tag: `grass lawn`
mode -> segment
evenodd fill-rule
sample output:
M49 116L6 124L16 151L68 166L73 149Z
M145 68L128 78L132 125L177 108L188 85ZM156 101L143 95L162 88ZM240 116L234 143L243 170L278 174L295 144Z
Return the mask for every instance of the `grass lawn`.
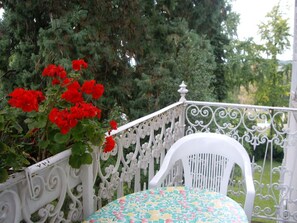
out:
M281 163L275 162L270 162L268 159L263 166L263 161L257 163L257 167L260 167L255 169L253 177L255 182L256 195L254 205L254 211L258 206L262 212L258 214L264 216L263 210L265 207L266 214L272 217L276 217L275 214L276 208L275 210L275 205L279 203L279 191L275 189L273 185L279 182L279 177L280 177L278 172L272 173L271 168L277 167L281 165ZM244 203L245 196L237 196L229 194L230 197L235 200L242 204ZM253 218L252 221L255 222L276 222L273 220L268 220L260 218ZM228 188L236 191L239 189L235 186ZM261 196L256 194L261 194Z

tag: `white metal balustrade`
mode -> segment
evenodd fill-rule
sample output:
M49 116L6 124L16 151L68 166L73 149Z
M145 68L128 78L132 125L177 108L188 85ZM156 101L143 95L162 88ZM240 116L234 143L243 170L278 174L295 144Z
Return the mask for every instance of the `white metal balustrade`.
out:
M256 190L256 197L253 214L254 218L263 218L283 222L297 222L297 185L293 185L296 173L294 173L294 162L289 165L288 159L297 159L293 156L286 156L297 149L297 133L289 129L287 123L290 116L297 113L297 109L218 103L188 101L184 98L187 92L186 86L182 83L180 90L181 100L163 109L122 126L112 133L116 140L116 148L109 154L99 153L99 148L94 148L94 161L92 165L87 165L78 170L69 167L68 162L70 151L65 151L30 167L23 172L14 175L5 183L0 185L0 222L79 222L109 201L129 193L146 189L149 181L158 169L167 151L176 140L187 134L198 132L215 132L229 135L243 144L251 156ZM229 184L229 195L240 203L244 194L240 174L235 167L233 177ZM169 180L174 185L182 183L181 169L177 166Z

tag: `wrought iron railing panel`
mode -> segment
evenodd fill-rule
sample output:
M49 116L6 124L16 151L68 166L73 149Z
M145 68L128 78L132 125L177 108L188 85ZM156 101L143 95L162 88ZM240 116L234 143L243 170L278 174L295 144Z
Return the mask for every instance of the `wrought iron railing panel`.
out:
M116 140L116 147L111 153L107 154L102 153L99 158L98 172L94 187L97 192L97 209L107 202L128 193L136 192L147 188L148 182L154 175L160 164L161 164L166 152L176 140L182 137L184 133L184 121L183 117L184 111L184 103L177 103L164 109L136 121L131 125L130 123L121 127L116 131L112 132Z
M68 158L71 151L66 151L31 167L22 172L9 181L0 185L0 223L19 222L23 220L27 222L79 222L94 211L112 200L127 194L145 189L162 162L166 153L174 142L186 134L197 132L215 132L229 135L244 145L251 157L256 190L256 197L253 216L257 218L263 218L285 222L297 222L297 200L293 198L297 193L297 188L288 182L295 177L294 173L284 165L283 152L296 149L297 141L297 133L287 128L287 119L297 109L264 107L244 105L187 101L183 97L182 100L161 110L120 127L111 133L115 137L117 145L112 152L107 154L99 152L99 148L94 148L94 160L93 165L77 170L71 169L68 164ZM244 196L243 183L239 169L235 167L229 187L229 195L242 203ZM179 185L183 181L181 165L177 164L170 175L166 180L168 185ZM297 165L296 161L293 165Z
M289 192L297 189L290 185L285 185L283 180L286 174L291 175L296 174L285 168L283 162L284 150L290 148L290 144L297 146L297 133L289 129L287 125L289 116L297 112L296 109L254 106L218 103L198 102L187 101L185 135L197 132L214 132L222 134L226 134L238 140L247 150L251 158L252 162L254 181L256 193L253 216L257 218L263 218L273 220L293 222L297 222L297 212L291 213L285 206L288 202L292 205L297 205L296 200L290 196ZM244 191L242 185L241 173L235 167L229 186L229 195L235 199L242 203Z
M9 223L16 222L78 222L83 219L82 212L83 208L82 197L82 186L80 176L80 170L71 169L68 163L68 158L71 151L66 151L53 158L47 159L40 163L34 165L25 171L18 174L16 174L16 179L12 178L0 187L0 223L5 222Z
M93 158L94 161L92 165L85 165L79 170L73 169L69 166L68 161L70 154L70 150L65 151L34 165L27 168L22 172L13 176L6 182L0 185L0 223L39 222L79 222L99 208L104 204L120 196L145 189L149 180L154 176L156 167L161 164L166 152L176 140L183 136L184 118L184 105L181 101L161 110L118 128L118 130L112 132L116 140L116 148L110 153L100 153L98 148L94 148Z

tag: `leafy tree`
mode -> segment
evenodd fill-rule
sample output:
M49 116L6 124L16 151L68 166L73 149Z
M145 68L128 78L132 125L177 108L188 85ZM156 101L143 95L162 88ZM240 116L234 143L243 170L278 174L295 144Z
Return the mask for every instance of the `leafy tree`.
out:
M290 65L284 66L277 60L277 56L283 52L289 45L288 37L290 36L289 31L288 20L283 18L278 4L266 16L267 20L259 25L259 31L262 41L262 45L255 44L252 39L245 41L233 41L228 50L228 80L231 86L235 86L238 85L238 88L233 88L234 90L233 94L239 93L239 87L244 86L249 92L251 85L255 90L255 104L271 106L287 106L288 102L289 87ZM269 137L274 137L274 127L282 129L282 125L283 121L275 117L268 134ZM282 158L282 156L279 152L277 146L273 150L278 152L272 155ZM263 156L260 148L258 148L260 152L257 152L256 156ZM272 110L270 115L274 116L274 111Z
M31 55L38 54L39 50L38 43L37 44L39 28L46 27L49 16L46 6L46 4L41 4L36 1L26 1L22 2L16 1L5 0L1 2L1 7L5 8L4 18L0 22L0 33L1 37L0 46L1 51L0 64L1 64L0 71L1 84L0 89L0 95L2 99L15 87L18 86L37 88L41 80L37 74L42 68L38 67L39 63ZM1 100L3 104L6 100Z
M151 28L148 33L149 40L147 44L148 50L145 50L143 55L137 56L137 61L136 72L141 72L141 78L136 79L137 85L140 89L136 91L135 100L131 107L131 113L137 113L137 116L144 115L143 111L138 106L146 106L145 110L151 112L171 103L178 100L179 96L176 92L178 86L182 80L186 81L191 92L188 96L199 100L206 100L213 97L210 86L213 81L213 73L215 68L215 64L212 46L209 41L192 31L188 31L188 23L180 18L170 18L171 14L168 7L162 14L158 13L157 5L153 10L157 10L151 13L156 18L151 20L158 20L163 22L157 26L150 24ZM146 70L139 69L146 66L151 68Z
M6 56L12 61L4 67L14 68L16 73L15 84L23 86L33 85L37 88L43 87L44 83L38 78L41 71L46 65L52 63L64 65L69 64L69 61L76 58L84 58L90 64L90 71L88 75L92 73L98 74L94 78L104 83L107 88L112 90L108 91L108 95L109 101L105 100L105 110L109 110L117 100L121 104L128 100L127 96L133 88L133 73L134 71L129 62L134 51L141 49L143 27L138 22L142 16L136 12L141 11L141 7L138 7L138 1L121 2L99 1L89 1L85 2L77 1L43 1L44 5L37 1L32 0L15 4L10 1L3 1L5 9L5 15L4 20L7 21L7 27L12 27L5 32L7 36L13 35L12 47ZM14 28L20 26L20 30ZM28 26L28 31L24 29ZM33 28L38 27L37 31Z
M256 89L254 99L254 104L274 106L283 106L287 105L288 101L289 86L290 66L284 66L277 60L277 56L283 52L289 45L288 37L290 36L289 32L288 19L281 18L282 16L279 5L277 5L266 15L267 21L259 25L259 32L262 40L262 44L256 44L252 38L245 41L240 41L232 38L231 44L227 46L226 50L227 54L227 70L226 75L229 86L229 99L239 94L240 87L244 87L249 92L250 89Z
M280 67L276 56L280 54L291 45L288 39L290 35L289 30L288 19L284 19L281 14L280 7L281 6L277 5L266 15L267 20L266 23L261 23L259 26L259 31L263 44L262 48L260 49L262 53L265 53L266 57L263 61L262 65L259 68L259 73L263 73L263 78L259 79L257 91L256 95L257 103L260 104L274 106L283 106L288 104L288 100L284 100L284 97L288 95L289 89L288 84L284 84L285 79L284 72L278 68Z
M230 44L226 49L227 54L226 73L226 80L228 88L228 100L238 102L238 96L242 87L248 92L250 92L250 88L255 84L257 80L256 76L257 68L263 61L261 56L259 53L259 46L254 42L252 38L246 39L248 40L242 41L237 39L233 39Z
M212 84L216 100L222 101L222 100L226 99L228 90L227 82L225 78L226 68L225 64L227 57L225 49L230 43L230 37L236 33L236 29L238 22L238 15L232 12L231 1L227 0L183 0L185 1L180 1L176 8L177 13L176 14L187 21L189 25L189 29L194 31L209 40L212 47L215 58L216 66L214 73L214 77Z
M226 26L228 18L232 15L229 0L165 0L149 1L145 0L115 1L94 0L88 1L59 1L55 0L41 1L30 0L18 2L11 0L2 0L5 11L5 15L0 27L3 38L0 43L4 53L0 58L1 63L2 87L1 94L6 95L15 86L29 87L33 89L41 89L45 84L39 75L44 67L49 63L60 64L66 67L70 60L82 58L88 62L90 69L85 78L91 77L104 84L108 90L106 94L106 99L102 102L106 112L110 111L116 105L132 119L156 110L172 102L180 96L175 92L182 79L190 85L192 97L198 100L208 100L215 98L221 100L225 98L227 90L225 79L225 46L229 44L229 33L233 30L232 26ZM203 82L203 88L193 86L201 86Z

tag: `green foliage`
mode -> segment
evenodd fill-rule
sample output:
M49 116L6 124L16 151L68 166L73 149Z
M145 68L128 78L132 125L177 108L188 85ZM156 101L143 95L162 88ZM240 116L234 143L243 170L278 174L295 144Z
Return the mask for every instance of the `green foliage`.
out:
M264 73L263 78L260 79L256 96L258 104L276 106L287 106L288 102L289 101L283 100L288 97L289 93L289 82L286 83L286 77L281 69L279 69L279 65L277 59L277 55L282 53L286 49L291 45L288 39L289 35L290 36L289 32L288 19L284 19L281 17L281 13L279 5L276 5L266 16L268 22L262 23L259 27L259 32L261 36L262 41L264 41L264 44L261 49L262 52L265 53L268 59L262 61L262 65L260 68L260 72Z
M8 103L1 111L0 116L0 162L1 182L5 181L8 176L9 171L15 172L32 163L34 163L65 150L71 148L72 152L70 156L69 163L72 167L77 168L84 164L90 164L92 161L91 153L93 152L92 146L100 146L104 143L105 133L112 127L99 120L101 114L101 110L92 104L99 97L93 97L95 83L93 87L89 85L84 85L86 83L77 72L68 74L66 78L66 71L64 78L60 77L61 84L53 84L49 81L47 86L44 90L44 99L36 99L29 91L23 90L21 94L17 93L19 89L10 94L9 107ZM71 101L71 98L78 97L76 91L85 97L76 102ZM37 107L29 108L36 101ZM73 90L75 82L78 90ZM63 97L67 92L70 98ZM50 74L43 72L48 76L52 77L50 72ZM82 75L82 70L78 72ZM84 86L88 89L83 90ZM91 91L92 96L88 95ZM54 77L58 79L58 75ZM78 83L81 82L82 87Z
M184 1L178 1L175 15L180 17L188 22L190 31L192 30L209 41L212 47L216 65L215 71L213 73L214 77L211 84L215 98L220 101L224 100L226 98L228 89L225 79L225 66L226 54L225 47L230 44L230 38L236 31L236 27L238 23L238 16L232 12L231 2L227 0L203 0L195 1L188 0Z
M0 182L4 182L7 178L10 172L13 172L21 169L29 164L30 155L26 153L23 149L28 142L28 138L21 138L20 135L22 133L23 129L19 122L16 111L12 109L3 109L0 113Z
M255 73L255 68L259 63L261 59L257 49L258 47L253 41L252 39L245 40L247 41L232 40L230 45L226 48L228 60L226 64L226 81L228 85L228 89L233 93L234 91L237 96L240 86L244 86L248 90L250 84L255 82L255 78L254 71Z
M248 92L251 86L255 91L254 103L259 105L276 106L287 106L288 104L290 78L291 74L291 66L282 64L277 60L277 56L290 46L288 39L290 35L289 32L288 19L283 18L278 4L266 16L267 20L259 25L259 31L263 43L261 46L254 43L253 39L249 39L245 41L232 40L230 45L226 48L228 60L227 61L227 68L226 79L229 85L230 93L237 96L242 85Z
M200 0L196 1L188 0L164 0L152 1L142 0L120 1L102 1L94 0L82 2L78 1L45 1L41 2L32 0L16 2L5 0L1 2L5 10L4 17L0 22L0 104L1 108L8 102L7 94L17 87L23 87L38 90L47 88L47 83L40 75L44 67L49 64L58 64L68 69L70 60L82 58L88 62L89 70L80 75L83 79L94 79L99 83L103 83L108 90L100 102L93 102L97 106L101 106L103 119L109 116L118 116L112 111L115 106L118 114L126 114L129 119L134 119L159 109L164 106L177 101L179 97L177 90L180 83L184 80L191 90L188 97L197 100L221 100L225 98L227 93L227 86L225 80L225 63L226 57L225 48L234 32L236 25L236 15L232 14L229 0ZM96 137L102 133L101 128L90 121L80 123L76 129L71 130L69 138L60 135L58 129L48 127L48 112L44 111L29 117L11 116L17 120L7 126L12 132L6 130L1 132L2 137L13 138L19 142L19 147L15 148L16 154L31 162L61 151L72 145L81 138L87 135L91 143L102 143L102 138ZM43 129L49 128L46 136L37 135L29 132L34 128ZM88 157L81 157L77 155L70 162L75 166L79 166L82 160L88 160ZM18 131L26 135L26 139L13 137ZM37 150L32 149L32 137L36 139ZM19 162L20 166L25 165Z
M262 22L259 26L259 31L261 38L264 42L264 49L267 55L268 56L269 56L273 59L275 59L277 55L283 53L285 49L287 49L290 45L289 39L288 39L290 35L289 30L288 19L283 18L281 13L279 4L275 6L274 6L272 10L266 15L267 20L266 22Z
M162 107L177 100L179 96L176 92L182 79L193 74L192 78L184 79L190 87L204 83L203 88L195 87L191 97L198 97L197 100L207 100L211 98L217 98L221 100L226 96L225 71L224 59L225 55L224 47L228 42L228 38L235 28L236 21L228 0L216 0L182 1L178 0L162 1L147 1L143 0L121 1L99 1L95 0L84 2L68 1L46 1L42 3L34 1L21 2L14 4L9 1L3 1L5 12L3 21L0 28L3 35L3 59L1 54L1 60L0 74L7 74L0 80L3 84L0 92L3 96L12 90L13 84L19 86L25 86L36 89L46 86L39 77L42 67L50 63L60 64L66 67L71 58L84 58L89 64L91 72L83 74L88 78L92 77L99 82L104 82L109 91L106 96L109 100L103 99L104 109L103 115L106 116L114 105L119 106L128 117L133 119Z
M143 115L156 110L178 100L179 96L176 92L179 85L183 81L185 81L189 89L192 89L187 96L189 98L194 98L200 100L209 100L214 98L212 91L211 84L214 77L213 73L215 69L215 61L210 42L201 37L194 32L187 32L187 23L176 23L176 30L172 33L167 35L163 45L167 44L171 51L160 58L159 57L158 63L150 70L142 74L142 78L136 79L139 93L131 107L131 113L139 112L139 106L146 106L146 113L136 115Z
M181 39L180 44L181 46L177 53L177 57L172 70L172 73L177 73L178 77L170 82L174 83L174 87L183 81L185 81L188 86L188 89L192 89L187 96L187 97L192 99L209 101L214 100L213 90L211 86L214 78L215 78L214 73L216 69L215 57L212 53L212 48L209 41L206 40L193 32L189 32ZM173 93L174 92L174 88L172 88Z

